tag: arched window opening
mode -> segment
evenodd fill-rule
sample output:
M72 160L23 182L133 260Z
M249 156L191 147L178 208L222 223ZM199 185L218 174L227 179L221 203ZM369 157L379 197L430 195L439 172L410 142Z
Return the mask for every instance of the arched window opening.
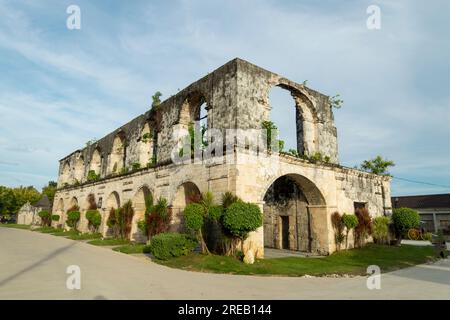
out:
M111 153L110 160L109 173L112 174L116 174L121 173L125 165L125 154L126 144L125 137L123 133L118 133L114 139L112 148Z
M280 151L285 151L294 150L298 153L303 154L302 146L297 143L299 133L302 131L302 128L296 120L298 116L296 109L296 102L289 91L278 86L276 86L271 89L269 93L270 107L270 120L274 123L277 128L278 136L278 140L285 142L280 145Z
M154 140L153 137L153 133L148 123L146 123L143 128L141 134L139 142L139 162L142 168L143 167L148 166L151 164L151 160L153 155L153 148L154 150L153 144Z
M100 151L98 148L96 148L93 153L90 164L89 169L89 171L93 171L96 175L100 175L101 174L102 158Z

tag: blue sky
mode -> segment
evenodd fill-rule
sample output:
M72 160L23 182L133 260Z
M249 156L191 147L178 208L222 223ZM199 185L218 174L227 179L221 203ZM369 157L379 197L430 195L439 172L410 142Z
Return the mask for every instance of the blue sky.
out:
M393 160L398 164L391 171L394 176L450 186L450 21L447 17L450 7L449 1L272 1L268 0L242 1L15 1L0 0L0 186L34 185L40 189L48 180L57 178L58 160L95 137L99 138L147 110L153 93L158 90L167 97L235 57L242 58L298 82L307 80L310 87L329 95L341 94L345 105L335 112L341 164L352 166L378 154ZM393 179L393 195L450 192L450 188L409 183ZM73 3L81 8L81 30L67 30L66 25L66 8ZM366 29L366 7L376 3L381 9L381 30ZM282 108L292 103L287 95L274 89L270 97L275 108ZM286 130L282 134L288 137L292 126L288 112L277 112L276 122Z

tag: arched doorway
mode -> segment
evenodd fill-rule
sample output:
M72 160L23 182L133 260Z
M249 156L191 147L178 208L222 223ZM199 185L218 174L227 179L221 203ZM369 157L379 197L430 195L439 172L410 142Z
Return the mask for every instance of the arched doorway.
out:
M103 210L101 230L103 236L107 236L112 235L112 233L107 224L110 214L115 214L115 210L119 208L120 206L120 198L118 193L114 191L110 194L106 200L106 205L104 209Z
M153 196L150 190L147 186L142 186L138 191L133 198L132 201L134 212L132 223L131 234L131 240L141 242L145 242L147 236L141 232L137 226L139 221L145 219L146 203L146 199Z
M201 194L199 189L194 183L190 182L185 182L179 186L176 193L172 203L172 211L173 213L171 226L169 231L176 232L183 232L185 228L184 223L184 208L189 204L195 202L199 202L201 199Z
M61 221L64 221L64 213L65 215L64 206L64 202L63 198L60 198L57 203L55 214L60 216L60 217L59 221L55 222L55 223L59 228Z
M289 174L277 178L269 187L264 196L264 246L269 248L284 249L308 252L314 251L317 246L315 225L313 221L314 217L314 211L311 206L325 206L325 201L320 191L309 179L297 174Z

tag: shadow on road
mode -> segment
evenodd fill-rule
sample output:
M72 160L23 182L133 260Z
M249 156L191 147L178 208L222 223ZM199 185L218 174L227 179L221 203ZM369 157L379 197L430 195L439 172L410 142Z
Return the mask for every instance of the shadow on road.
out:
M447 258L446 260L439 260L437 263L418 265L411 268L403 269L392 272L391 271L391 275L395 275L396 277L407 278L414 280L426 281L450 286L450 259Z
M37 267L43 263L52 259L65 251L69 249L78 243L74 242L73 243L58 249L49 254L40 260L23 269L8 277L2 280L0 280L0 287L26 273Z

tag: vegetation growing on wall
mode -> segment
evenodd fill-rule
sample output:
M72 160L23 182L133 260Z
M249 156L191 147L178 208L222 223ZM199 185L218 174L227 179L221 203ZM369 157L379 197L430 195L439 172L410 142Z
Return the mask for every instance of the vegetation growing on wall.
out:
M87 177L87 181L90 182L94 182L99 180L100 178L100 174L98 174L93 170L89 170Z

